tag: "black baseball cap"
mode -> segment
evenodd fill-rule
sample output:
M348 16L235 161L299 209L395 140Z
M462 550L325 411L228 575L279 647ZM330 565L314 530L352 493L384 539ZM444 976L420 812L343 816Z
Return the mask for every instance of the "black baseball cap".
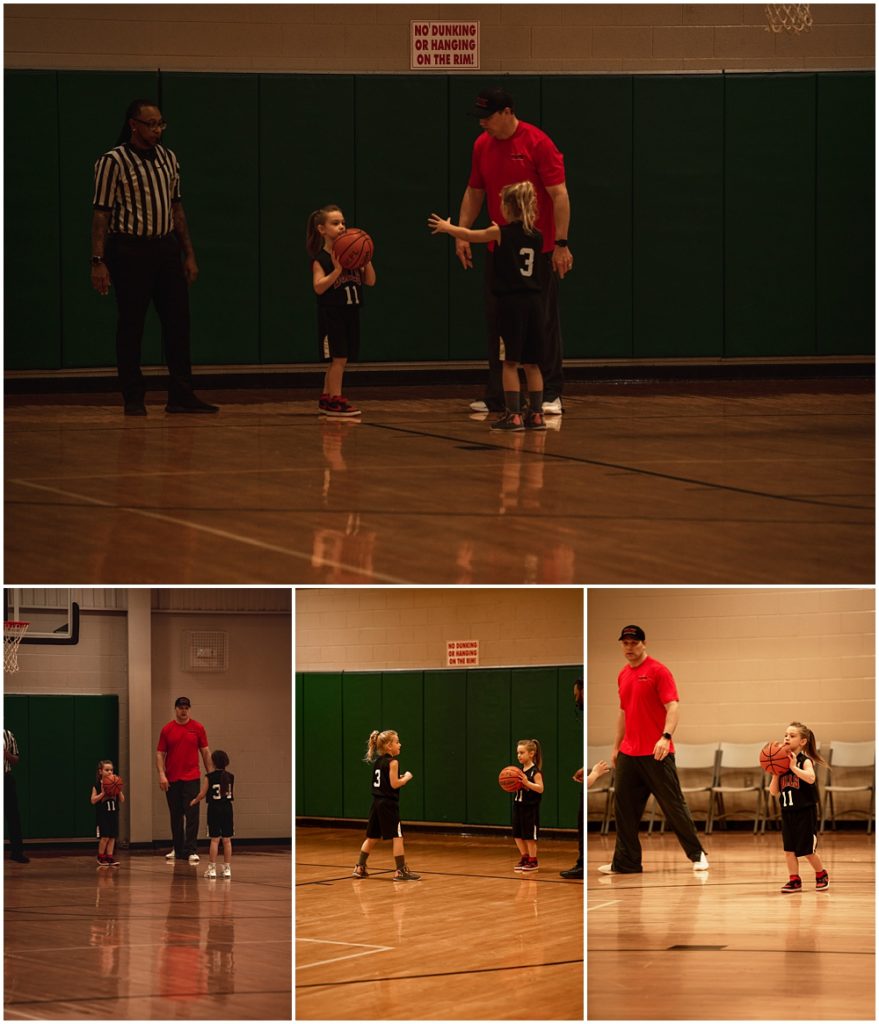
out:
M628 640L645 641L646 637L642 628L636 625L628 625L622 628L621 633L619 637L619 641Z
M501 87L493 87L481 91L477 96L471 111L471 116L481 119L490 117L491 115L508 107L512 110L514 103L512 95Z
M175 702L175 707L179 706L183 706L190 707L191 703L190 699L184 696L182 697L178 697Z

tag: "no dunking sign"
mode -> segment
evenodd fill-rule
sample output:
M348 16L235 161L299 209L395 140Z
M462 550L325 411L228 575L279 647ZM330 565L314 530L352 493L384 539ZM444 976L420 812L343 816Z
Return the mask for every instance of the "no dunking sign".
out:
M412 21L410 25L410 69L470 70L479 68L479 22L458 22Z
M479 640L466 640L464 641L447 641L447 666L475 666L479 664Z

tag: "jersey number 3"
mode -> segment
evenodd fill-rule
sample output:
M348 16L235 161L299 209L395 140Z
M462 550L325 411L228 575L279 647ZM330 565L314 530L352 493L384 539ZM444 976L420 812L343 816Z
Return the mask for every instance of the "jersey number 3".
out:
M374 772L375 776L375 780L373 784L373 788L377 788L381 785L380 769L375 769Z
M519 251L519 255L525 258L520 265L520 274L524 277L531 277L533 273L535 257L535 249L523 247Z

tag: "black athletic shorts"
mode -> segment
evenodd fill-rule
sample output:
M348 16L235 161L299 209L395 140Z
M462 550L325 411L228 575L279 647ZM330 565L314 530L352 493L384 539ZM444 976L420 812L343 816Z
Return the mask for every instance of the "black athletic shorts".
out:
M318 306L318 333L320 360L327 361L336 358L346 358L350 363L359 357L360 335L359 306Z
M208 834L210 838L230 838L234 836L233 810L232 802L224 801L217 804L208 803Z
M499 360L519 363L540 364L543 358L544 316L543 298L540 292L519 292L497 296L497 323L499 338Z
M97 804L97 819L96 836L98 839L105 838L118 838L119 832L119 815L118 811L114 812L105 811L105 804Z
M814 854L816 849L818 828L817 811L817 805L812 805L801 809L782 812L782 828L783 848L785 852L794 853L798 858Z
M512 802L512 826L514 838L532 841L537 841L539 833L539 803L524 803Z
M384 840L402 837L399 809L399 802L395 800L374 798L366 833L367 838Z

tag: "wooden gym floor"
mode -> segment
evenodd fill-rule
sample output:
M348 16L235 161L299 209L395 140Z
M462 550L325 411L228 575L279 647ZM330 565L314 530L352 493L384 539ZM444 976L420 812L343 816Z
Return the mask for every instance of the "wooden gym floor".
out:
M642 836L644 874L603 876L596 867L611 860L615 838L590 835L587 840L588 1016L597 1020L858 1020L875 1018L875 858L874 837L861 833L821 834L817 851L830 875L830 889L816 893L813 871L804 860L799 863L805 889L798 895L782 895L779 890L788 879L779 832L756 837L748 833L715 834L701 839L710 860L710 871L695 873L674 837Z
M289 850L269 849L232 854L232 880L205 880L206 858L197 866L167 864L160 853L120 853L120 868L96 868L95 849L66 855L29 851L31 864L4 863L5 1020L139 1020L144 1019L289 1020L291 1015L291 859Z
M390 842L378 843L367 862L368 879L351 877L363 836L361 830L298 828L296 847L296 1018L314 1020L472 1020L495 1019L583 1020L583 882L563 879L558 874L576 861L576 841L539 841L539 872L522 877L512 869L519 856L512 838L405 834L407 864L423 877L417 882L392 882L394 865Z
M549 418L554 430L499 436L467 409L478 388L356 390L352 396L364 410L361 422L319 419L313 395L243 392L210 395L223 404L217 416L170 416L152 399L148 418L124 418L117 397L13 396L6 404L6 580L13 583L146 584L699 584L873 583L873 383L852 381L571 385L564 417Z

